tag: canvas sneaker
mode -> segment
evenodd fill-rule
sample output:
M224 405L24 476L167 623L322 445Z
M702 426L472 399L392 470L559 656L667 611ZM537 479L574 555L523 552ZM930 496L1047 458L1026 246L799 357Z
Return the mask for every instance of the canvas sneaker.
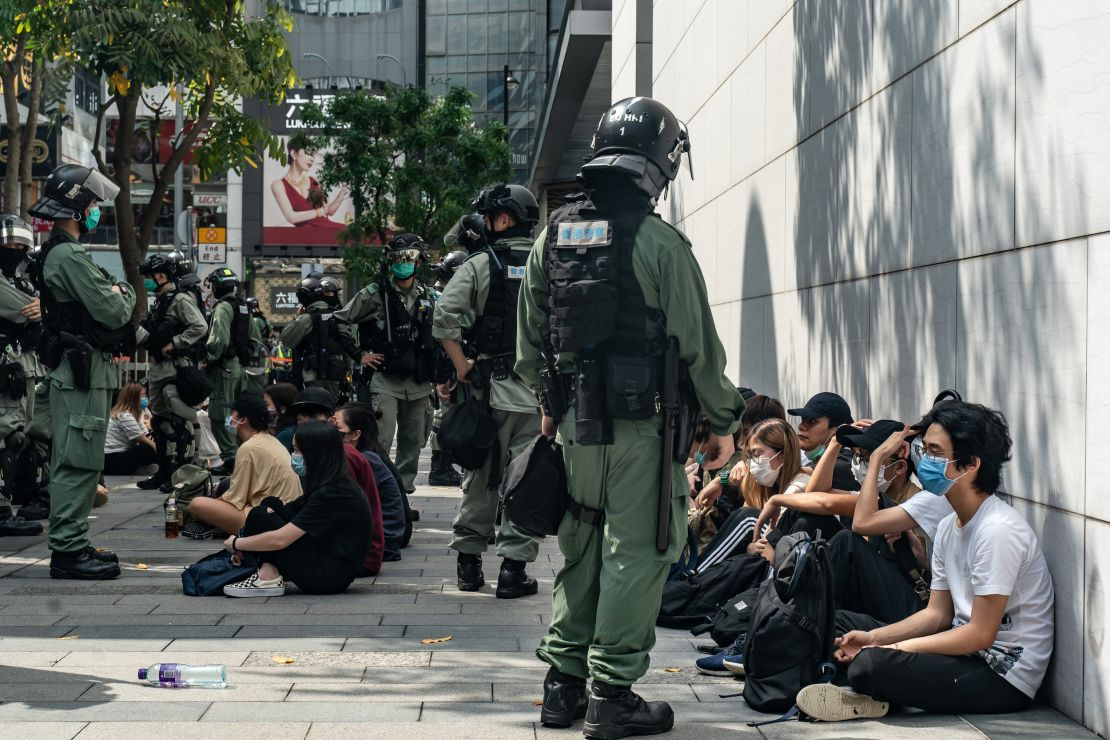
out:
M743 646L747 636L743 633L737 640L717 653L697 660L695 666L699 672L706 675L728 677L734 674L723 664L727 660L739 662L742 666L743 660Z
M889 711L889 704L875 699L867 695L857 693L848 688L838 686L831 684L812 684L801 689L797 696L796 701L800 710L813 719L829 722L868 718L884 717Z
M722 662L722 666L731 674L739 677L745 677L746 675L743 659L743 653L734 657L724 659Z
M240 582L224 586L223 591L226 596L243 598L281 596L285 593L284 579L280 575L276 578L271 580L261 580L257 572Z

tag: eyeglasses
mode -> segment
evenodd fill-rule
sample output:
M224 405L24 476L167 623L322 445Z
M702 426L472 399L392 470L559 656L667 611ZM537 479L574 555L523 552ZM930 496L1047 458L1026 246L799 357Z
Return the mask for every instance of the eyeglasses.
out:
M913 462L915 467L918 467L923 460L928 460L937 463L942 463L949 464L955 461L941 455L930 453L926 451L924 443L921 437L916 437L910 441L910 457Z
M748 452L743 453L742 458L746 463L758 463L766 461L768 462L782 453L782 449L775 451L775 454L768 457L758 455Z

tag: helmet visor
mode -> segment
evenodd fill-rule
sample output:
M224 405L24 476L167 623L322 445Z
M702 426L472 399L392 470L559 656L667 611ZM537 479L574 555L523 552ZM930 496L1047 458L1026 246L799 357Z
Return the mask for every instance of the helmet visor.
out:
M94 194L97 199L102 201L113 200L121 189L112 181L97 170L92 170L83 185L87 189Z
M410 248L406 249L394 249L390 251L390 261L394 263L400 263L409 262L414 263L420 258L421 254L420 250L415 248Z

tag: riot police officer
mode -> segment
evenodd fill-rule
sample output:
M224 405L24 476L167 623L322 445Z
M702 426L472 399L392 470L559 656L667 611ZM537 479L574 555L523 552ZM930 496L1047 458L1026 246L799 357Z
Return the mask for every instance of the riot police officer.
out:
M517 184L501 184L484 191L475 203L483 217L490 248L471 255L455 273L436 306L432 330L452 362L459 383L468 384L473 369L477 367L481 387L472 391L475 397L488 393L487 399L498 428L499 442L482 467L469 473L464 481L463 500L453 526L453 536L450 547L458 552L457 581L460 590L473 591L484 585L481 556L495 527L499 496L498 486L508 460L520 454L541 431L534 392L515 374L517 322L517 301L525 267L532 245L532 232L539 219L539 205L530 191ZM535 561L539 540L516 529L503 512L497 546L498 555L503 558L496 591L497 598L515 598L537 593L538 584L524 572L526 563ZM461 345L465 333L477 352L477 360L468 358Z
M630 689L647 671L663 583L685 540L687 486L682 465L688 453L677 439L671 449L663 449L664 422L659 410L668 408L682 386L693 389L685 408L686 417L700 405L708 416L716 458L708 467L726 464L744 406L740 393L724 376L725 353L714 326L703 278L686 236L654 215L655 200L677 174L690 143L685 128L665 106L647 97L620 100L602 117L592 143L593 156L578 173L586 196L555 211L529 257L519 308L518 373L536 388L544 366L545 412L562 413L561 424L545 414L544 434L556 433L564 454L571 502L558 531L565 564L555 580L553 621L536 654L551 667L545 679L541 722L563 727L584 714L586 736L608 738L665 732L673 725L673 712L665 702L646 702ZM686 383L664 383L664 367L677 368L688 367ZM671 503L669 512L659 504L664 493Z
M42 506L35 474L41 465L27 431L33 415L36 382L45 375L35 351L41 330L41 311L37 293L28 275L30 264L28 253L33 244L33 231L19 215L0 215L0 487L0 536L20 536L42 534L41 524L27 519L44 518L48 513L48 506ZM21 504L20 517L13 515L12 503Z
M236 434L224 421L230 417L231 405L240 395L244 386L244 369L252 363L252 349L260 339L257 327L251 319L248 306L235 295L240 282L237 276L230 268L223 267L212 271L204 280L217 300L210 316L208 340L206 346L207 371L213 388L209 401L209 415L212 420L212 432L219 448L223 465L212 471L214 475L230 475L233 469L237 443Z
M258 300L254 297L246 297L245 303L251 316L251 321L253 325L252 338L252 355L250 364L245 368L245 387L254 389L261 393L265 387L270 363L267 341L271 331L270 323L261 310Z
M412 493L420 452L427 440L430 427L434 354L431 327L434 304L433 292L416 278L416 269L425 259L426 244L418 235L406 233L393 237L385 254L385 268L379 278L362 289L334 317L341 322L344 345L351 357L362 366L374 369L370 390L372 406L383 413L378 429L381 448L388 450L397 435L397 455L395 460L405 492Z
M293 366L294 382L302 387L322 387L339 400L349 372L348 358L339 336L339 326L334 314L340 303L340 285L334 278L318 273L311 273L301 281L296 293L303 310L281 333L282 343L293 351Z
M442 345L437 343L435 350L436 355L435 370L436 394L433 398L435 405L430 436L432 453L431 464L427 485L435 486L457 487L461 484L462 478L452 464L450 456L439 447L438 440L438 433L444 415L451 402L451 390L447 385L453 371L453 366ZM467 253L461 250L456 250L447 254L440 262L433 265L432 270L436 278L436 301L440 299L444 290L457 269L466 261Z
M41 197L28 211L36 217L53 220L54 226L37 262L35 280L42 304L44 337L40 345L40 358L49 370L53 441L50 471L50 512L48 545L51 550L51 577L96 580L119 577L118 559L113 553L93 548L88 539L88 520L103 467L104 447L111 396L118 382L113 356L133 348L134 332L129 320L135 305L135 294L127 282L113 283L107 274L97 267L77 239L97 227L99 219L98 201L114 199L119 187L98 172L79 165L68 164L55 169L44 184Z
M171 476L175 470L194 459L198 422L196 408L182 398L178 384L178 368L197 365L199 351L208 329L198 298L185 282L191 276L196 280L192 262L179 251L172 252L151 254L139 265L139 273L144 275L146 288L155 294L154 304L141 326L142 345L148 350L150 362L147 378L153 437L155 441L159 468L158 473L136 484L143 489L158 488L164 492L172 490Z

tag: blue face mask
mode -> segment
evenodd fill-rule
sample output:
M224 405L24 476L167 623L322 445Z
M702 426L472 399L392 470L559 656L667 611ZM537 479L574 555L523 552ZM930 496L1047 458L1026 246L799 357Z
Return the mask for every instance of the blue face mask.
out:
M294 452L291 456L291 463L293 471L299 476L303 478L306 473L305 463L304 461L303 454L299 452Z
M145 289L149 292L154 292L158 288L156 281L152 278L144 278L144 285Z
M391 265L391 271L396 278L403 280L412 277L415 271L415 263L411 262L399 262Z
M696 464L700 467L704 466L707 456L705 452L697 452L694 456L694 460Z
M957 480L965 475L967 471L954 479L947 478L946 473L947 468L950 463L947 459L924 453L917 464L917 477L926 491L938 496L943 496L950 490Z
M97 206L93 206L82 222L85 232L90 232L96 228L99 222L101 213L99 208Z
M228 415L225 419L225 427L230 430L234 430L237 425L235 423L231 415Z
M141 398L140 403L140 408L145 411L148 407L149 403L149 399L144 397L145 398Z

